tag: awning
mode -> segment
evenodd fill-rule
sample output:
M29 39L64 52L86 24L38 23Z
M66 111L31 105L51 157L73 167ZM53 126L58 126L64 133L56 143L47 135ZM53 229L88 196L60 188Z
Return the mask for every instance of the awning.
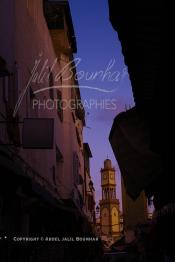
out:
M162 168L161 161L158 155L150 149L150 134L148 125L144 119L138 114L135 108L131 109L118 115L115 119L111 130L109 139L114 153L120 168L124 181L127 193L134 199L138 197L142 190L150 186L162 172Z

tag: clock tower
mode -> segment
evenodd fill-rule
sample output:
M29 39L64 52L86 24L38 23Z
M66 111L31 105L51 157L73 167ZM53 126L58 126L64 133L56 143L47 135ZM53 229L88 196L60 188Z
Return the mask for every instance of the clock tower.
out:
M101 170L101 178L102 196L102 200L100 200L100 217L101 231L101 235L109 237L112 237L117 239L120 235L120 218L119 201L116 197L116 185L115 170L112 166L111 160L107 158L104 162L104 166Z

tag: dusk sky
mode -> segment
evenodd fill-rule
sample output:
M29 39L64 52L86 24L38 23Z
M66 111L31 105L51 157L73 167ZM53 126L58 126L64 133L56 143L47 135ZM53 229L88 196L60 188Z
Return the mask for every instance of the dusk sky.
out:
M79 82L82 98L85 104L86 116L86 123L87 127L84 130L84 141L89 143L93 156L91 160L91 175L95 184L96 194L96 198L97 204L101 197L100 176L100 170L103 165L103 161L108 157L112 160L113 165L116 169L117 187L117 195L121 200L120 179L119 169L118 167L108 139L113 120L115 116L126 108L134 105L130 81L121 51L121 46L116 33L110 24L108 10L108 0L69 0L71 9L72 16L77 42L78 51L76 57L81 59L81 61L77 67L77 72L84 71L84 76ZM87 77L97 72L101 72L92 80L87 80ZM97 104L95 103L104 103L105 110ZM111 92L103 92L103 90L108 91L113 91ZM94 102L93 107L89 104Z

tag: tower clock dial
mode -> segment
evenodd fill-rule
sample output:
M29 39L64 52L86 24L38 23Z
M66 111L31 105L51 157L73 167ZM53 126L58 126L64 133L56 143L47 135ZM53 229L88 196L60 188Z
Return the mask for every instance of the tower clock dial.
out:
M113 179L114 179L114 175L112 174L110 174L110 178Z

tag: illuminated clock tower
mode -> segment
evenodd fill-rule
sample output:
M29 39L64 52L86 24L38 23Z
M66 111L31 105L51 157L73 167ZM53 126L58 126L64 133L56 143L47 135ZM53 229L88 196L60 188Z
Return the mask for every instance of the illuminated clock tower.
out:
M115 170L112 166L111 160L107 158L104 162L104 166L101 170L101 178L102 196L102 200L100 200L100 217L101 231L101 235L103 235L109 237L118 238L120 235L120 218L119 201L116 197L116 185Z

